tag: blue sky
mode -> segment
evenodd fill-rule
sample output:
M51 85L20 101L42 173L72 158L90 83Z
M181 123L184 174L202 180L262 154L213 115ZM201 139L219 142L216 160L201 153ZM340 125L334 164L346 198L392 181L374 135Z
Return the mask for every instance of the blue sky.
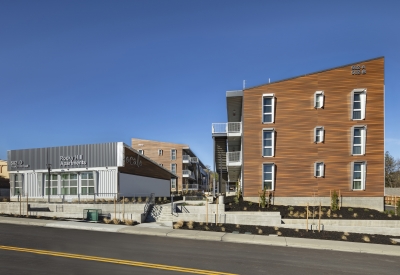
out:
M7 150L29 148L122 141L129 144L132 137L188 144L205 164L212 165L211 123L226 121L225 91L241 89L244 79L248 87L299 75L385 55L385 147L394 156L400 159L400 79L399 75L400 63L400 1L173 1L15 1L1 0L0 5L0 91L1 112L0 159L7 159Z

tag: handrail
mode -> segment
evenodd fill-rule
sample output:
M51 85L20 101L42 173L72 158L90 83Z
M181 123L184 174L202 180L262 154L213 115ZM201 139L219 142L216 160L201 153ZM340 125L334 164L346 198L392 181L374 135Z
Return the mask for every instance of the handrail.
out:
M146 220L146 219L152 208L152 207L155 203L155 199L154 195L156 194L152 193L151 194L149 200L147 201L144 207L144 211L145 215L144 220Z

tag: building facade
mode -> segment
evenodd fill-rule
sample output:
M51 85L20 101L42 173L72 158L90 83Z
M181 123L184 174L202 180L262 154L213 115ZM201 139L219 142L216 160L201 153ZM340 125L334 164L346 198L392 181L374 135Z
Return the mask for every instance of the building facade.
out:
M182 144L148 140L142 139L132 138L132 142L131 146L139 152L153 160L161 166L169 170L177 176L177 178L171 180L171 192L182 192L203 190L207 190L209 177L206 167L190 148L188 145Z
M10 176L11 193L10 197L12 201L28 196L31 201L56 201L61 200L72 201L78 199L108 199L124 197L140 197L148 196L153 193L157 197L170 195L170 182L174 175L148 158L142 155L122 142L69 146L16 150L8 151L8 168Z
M215 170L221 170L223 187L239 181L245 198L257 201L261 190L272 191L275 204L296 205L303 205L320 201L327 206L330 202L330 194L335 191L341 195L342 206L367 207L383 210L384 184L384 57L373 59L246 89L242 91L227 92L228 124L213 124Z

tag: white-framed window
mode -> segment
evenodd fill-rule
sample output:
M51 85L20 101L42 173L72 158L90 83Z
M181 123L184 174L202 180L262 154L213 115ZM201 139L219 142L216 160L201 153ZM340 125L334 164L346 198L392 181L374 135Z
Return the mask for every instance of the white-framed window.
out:
M57 195L58 193L58 175L56 174L50 174L50 186L49 183L49 175L47 174L45 174L45 195L49 195L50 192L50 195Z
M361 161L359 162L352 162L352 180L351 187L352 185L352 190L365 190L366 169L366 162Z
M263 173L262 190L274 190L275 184L275 164L273 163L264 163L263 166Z
M275 121L275 99L274 94L263 94L262 101L262 123L274 123Z
M352 134L352 155L365 155L366 132L366 126L355 126L351 128Z
M324 106L324 92L322 91L318 91L314 93L314 108L318 109L319 108L323 108Z
M161 163L158 164L161 166L163 166L163 164Z
M315 162L314 165L314 177L324 177L325 167L323 162Z
M365 119L366 111L366 89L354 89L351 94L351 102L352 106L351 113L351 119L354 120L363 120Z
M95 182L93 172L85 172L81 173L81 194L84 195L93 195L95 191Z
M140 149L138 150L139 154L145 155L144 154L144 150L142 149Z
M171 179L171 187L172 189L176 189L176 179Z
M176 169L177 165L174 163L172 163L171 166L171 172L175 174L176 174Z
M171 160L176 160L177 156L177 152L176 149L171 149Z
M314 142L316 143L320 143L324 142L324 127L320 126L318 126L314 128Z
M24 180L23 174L15 174L13 175L14 179L14 196L23 195L23 178Z
M163 150L162 149L158 149L158 156L162 156L163 154Z
M78 176L77 174L69 173L67 174L61 174L61 194L68 195L77 195L78 189Z
M274 153L275 135L275 130L272 128L265 128L267 129L263 129L262 136L262 156L265 157L274 157Z

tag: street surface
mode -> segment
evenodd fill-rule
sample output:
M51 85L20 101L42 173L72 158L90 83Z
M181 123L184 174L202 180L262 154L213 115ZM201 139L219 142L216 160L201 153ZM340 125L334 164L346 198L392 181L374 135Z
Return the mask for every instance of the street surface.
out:
M29 226L0 224L0 274L7 274L118 274L269 274L399 274L400 258L389 256L307 249L241 244L221 242L201 241L115 233L107 233L79 230L59 229Z

